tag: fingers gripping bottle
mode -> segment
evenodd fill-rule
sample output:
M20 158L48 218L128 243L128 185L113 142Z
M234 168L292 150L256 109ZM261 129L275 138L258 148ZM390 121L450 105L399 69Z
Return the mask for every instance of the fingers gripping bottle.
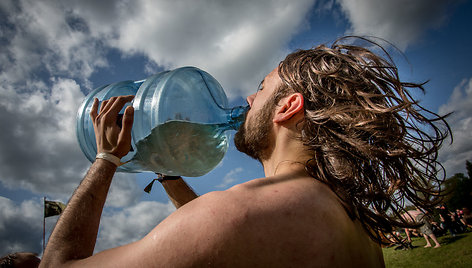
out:
M92 162L96 159L97 150L92 121L89 115L94 98L98 98L100 102L114 96L127 95L135 95L133 102L126 105L132 105L135 111L132 132L132 150L120 160L127 163L117 168L122 172L141 172L150 171L167 175L176 176L196 177L204 175L213 169L222 159L228 148L228 138L227 130L237 130L243 121L248 107L241 106L229 108L227 98L221 86L210 74L195 67L183 67L170 71L161 72L141 81L125 81L97 88L86 97L78 111L76 132L79 144L86 157ZM124 112L125 106L120 113Z

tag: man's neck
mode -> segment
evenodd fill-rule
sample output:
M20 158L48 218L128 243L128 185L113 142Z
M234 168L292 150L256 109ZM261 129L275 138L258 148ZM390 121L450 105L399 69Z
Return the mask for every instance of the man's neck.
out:
M276 146L270 158L262 162L264 168L265 176L268 177L288 173L305 169L305 164L310 158L304 147L298 142L291 142L293 143L288 143L283 146Z

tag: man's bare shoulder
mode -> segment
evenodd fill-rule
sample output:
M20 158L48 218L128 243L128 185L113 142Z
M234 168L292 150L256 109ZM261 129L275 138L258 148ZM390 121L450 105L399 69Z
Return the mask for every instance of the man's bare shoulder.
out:
M232 238L236 235L238 228L236 204L233 194L222 192L213 192L201 196L178 209L159 224L142 239L130 244L98 253L93 257L100 263L109 265L104 267L127 267L130 262L137 267L215 267L236 266L233 261L238 259L232 251ZM81 263L82 267L90 264L86 261Z
M288 258L297 256L301 262L300 265L317 263L321 266L326 265L331 267L346 264L358 264L362 266L375 266L375 264L383 265L383 258L379 246L369 238L359 222L350 218L336 194L324 184L310 177L283 177L279 178L267 178L255 180L239 185L230 189L235 195L244 197L243 205L248 207L246 215L251 223L247 225L247 234L253 238L263 237L272 252L267 252L268 255L273 254L274 250L280 250L279 256ZM303 263L303 258L310 263Z
M217 229L232 243L225 243L226 248L230 250L228 254L237 256L256 263L262 263L269 261L268 265L297 263L301 266L311 265L315 262L332 266L337 264L357 262L361 264L376 262L368 259L375 255L380 259L378 248L365 233L360 224L350 218L334 193L325 185L309 177L280 177L257 179L235 186L225 191L212 193L203 198L200 203L191 204L197 207L203 206L211 208L215 214L208 214L204 217L212 218L216 215L224 215L225 220L215 219L218 224Z
M259 179L233 187L228 190L206 194L183 206L156 227L142 242L150 250L157 252L165 252L165 259L175 267L202 265L245 267L257 265L274 267L285 266L310 266L327 260L334 265L341 263L338 258L350 250L346 247L353 246L353 239L342 235L354 236L357 230L337 216L342 208L326 198L323 188L307 180L294 181L273 181L265 179Z

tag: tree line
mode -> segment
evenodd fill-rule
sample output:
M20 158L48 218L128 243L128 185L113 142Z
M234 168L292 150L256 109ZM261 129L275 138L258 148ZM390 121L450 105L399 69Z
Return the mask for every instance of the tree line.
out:
M450 210L461 209L465 207L472 209L472 164L470 161L466 161L467 176L462 173L457 173L451 177L447 178L444 183L443 187L444 195L444 202Z

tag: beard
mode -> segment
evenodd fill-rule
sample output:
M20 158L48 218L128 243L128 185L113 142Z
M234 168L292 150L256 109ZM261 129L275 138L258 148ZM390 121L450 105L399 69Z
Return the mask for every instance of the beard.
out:
M272 121L274 116L275 100L270 98L267 102L252 118L248 119L246 113L246 119L235 135L234 140L237 150L261 162L264 160L268 159L271 153L269 150L271 143L271 138L270 134L272 129Z

